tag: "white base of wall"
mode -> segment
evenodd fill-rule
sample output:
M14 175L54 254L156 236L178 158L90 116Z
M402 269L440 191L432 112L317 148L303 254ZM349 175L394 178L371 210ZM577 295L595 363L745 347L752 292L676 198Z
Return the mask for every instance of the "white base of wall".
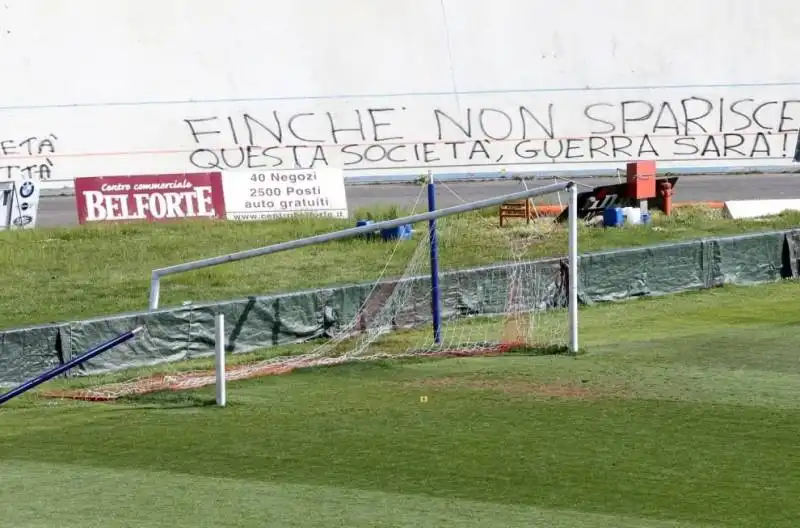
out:
M738 200L725 202L723 213L726 217L733 219L739 219L756 218L781 214L786 211L800 211L800 199L775 199L771 200Z

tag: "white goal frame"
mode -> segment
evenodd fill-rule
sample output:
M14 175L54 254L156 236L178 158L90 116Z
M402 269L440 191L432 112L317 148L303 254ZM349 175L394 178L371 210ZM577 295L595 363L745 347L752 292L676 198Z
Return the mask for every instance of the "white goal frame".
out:
M403 225L429 221L452 215L499 205L511 201L527 199L566 190L569 194L568 211L568 296L569 350L573 353L579 352L578 311L578 296L579 280L577 184L571 181L567 181L462 204L450 207L319 235L262 247L152 270L149 300L149 311L157 310L159 305L160 283L162 277L233 262L361 235L384 229L390 229ZM217 387L217 403L221 406L225 406L225 343L224 318L219 314L215 319L215 356Z

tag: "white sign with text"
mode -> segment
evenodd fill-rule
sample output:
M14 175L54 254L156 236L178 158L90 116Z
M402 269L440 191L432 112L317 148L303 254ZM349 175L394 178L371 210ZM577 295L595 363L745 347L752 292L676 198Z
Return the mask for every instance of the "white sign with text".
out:
M0 230L26 228L33 228L36 224L40 193L40 182L31 180L12 180L0 182Z
M307 214L348 219L348 212L343 171L339 169L326 168L271 171L226 171L222 173L222 184L227 220L257 220L301 214Z

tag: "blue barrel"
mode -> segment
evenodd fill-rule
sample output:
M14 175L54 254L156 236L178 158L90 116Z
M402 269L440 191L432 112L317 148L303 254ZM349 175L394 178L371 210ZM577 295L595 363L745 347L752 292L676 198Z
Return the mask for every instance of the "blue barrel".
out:
M605 208L603 215L603 225L606 227L621 227L624 223L624 216L622 208L616 207L618 208Z
M371 225L375 223L371 220L363 219L356 221L356 227L361 227ZM368 233L361 235L364 238L368 239L372 239L375 235L374 231L373 233Z
M397 240L408 240L412 238L412 226L409 224L405 224L400 226L381 230L380 233L381 236L384 241Z

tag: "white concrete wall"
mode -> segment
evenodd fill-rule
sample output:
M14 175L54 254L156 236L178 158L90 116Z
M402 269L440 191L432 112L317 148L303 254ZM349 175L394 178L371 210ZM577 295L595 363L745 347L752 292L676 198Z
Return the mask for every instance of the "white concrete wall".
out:
M430 169L442 174L509 171L598 171L621 167L627 160L656 157L660 166L687 170L756 167L791 169L800 118L800 2L793 0L239 0L4 0L0 5L0 176L40 175L57 187L77 176L188 171L213 165L262 168L327 165L345 167L349 176L419 175Z

